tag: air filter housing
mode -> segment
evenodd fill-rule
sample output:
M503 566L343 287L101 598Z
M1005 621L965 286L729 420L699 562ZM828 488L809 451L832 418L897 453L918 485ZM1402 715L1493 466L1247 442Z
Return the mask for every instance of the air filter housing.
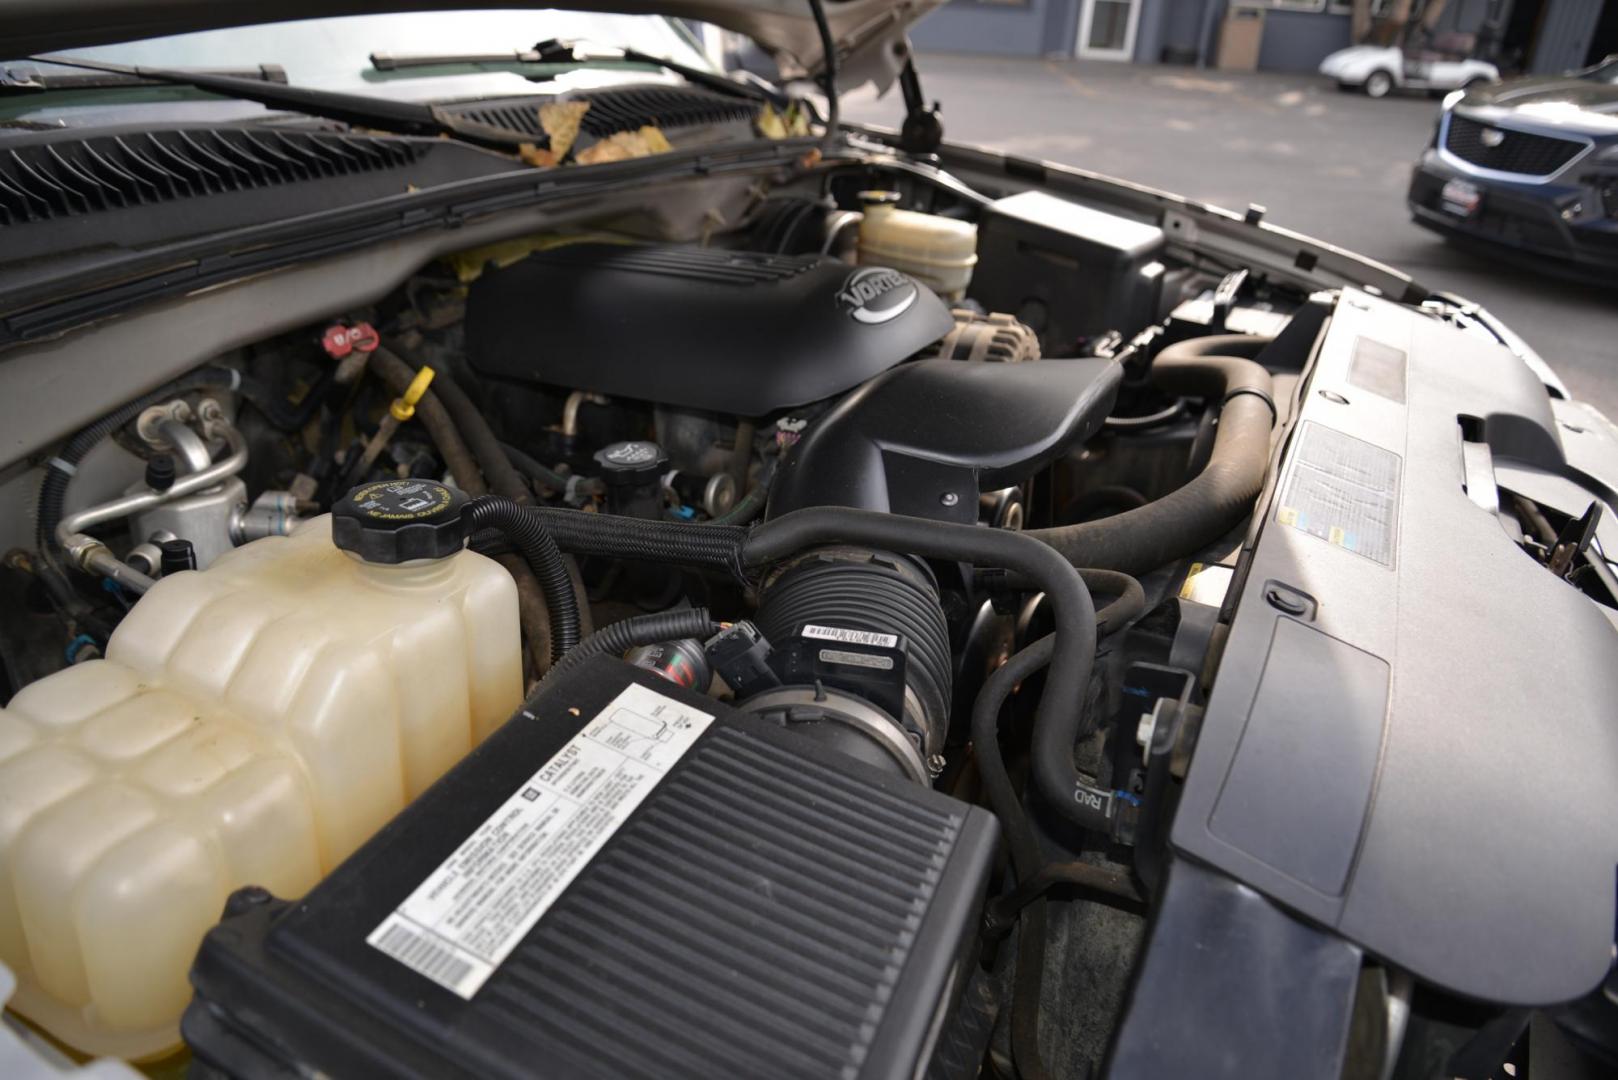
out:
M200 1067L228 1075L276 1074L532 1077L878 1077L918 1075L960 986L995 844L995 824L987 813L847 758L614 659L597 658L566 673L302 901L286 904L259 890L242 890L203 945L192 974L197 996L182 1026Z

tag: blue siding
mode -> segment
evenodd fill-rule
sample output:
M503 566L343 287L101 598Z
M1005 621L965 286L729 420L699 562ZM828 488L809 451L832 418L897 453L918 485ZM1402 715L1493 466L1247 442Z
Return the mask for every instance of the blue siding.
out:
M1259 60L1259 70L1294 72L1312 72L1317 70L1320 62L1328 54L1351 44L1350 16L1325 13L1310 13L1271 9L1266 14L1266 22Z
M1164 47L1200 49L1199 38L1203 24L1205 7L1210 4L1221 4L1219 0L1140 0L1143 4L1137 35L1135 60L1142 63L1160 63Z
M1530 70L1537 74L1557 73L1582 66L1601 12L1602 0L1549 0L1548 10L1542 18L1539 36L1534 49Z
M912 27L911 38L921 50L1029 56L1073 55L1082 0L1031 0L1023 5L966 0L953 0ZM1270 9L1266 13L1266 25L1259 67L1263 71L1313 72L1326 54L1349 45L1350 21L1349 16ZM1228 0L1139 0L1141 6L1134 56L1139 63L1158 63L1164 46L1205 48L1210 67L1216 56L1219 25ZM1206 25L1212 27L1208 42L1198 41ZM1209 6L1214 8L1212 23L1205 21Z
M1024 5L984 3L973 0L953 0L925 17L911 29L910 38L919 49L924 50L1039 56L1049 50L1071 52L1073 41L1054 47L1046 45L1048 9L1054 4L1077 8L1077 0L1032 0Z

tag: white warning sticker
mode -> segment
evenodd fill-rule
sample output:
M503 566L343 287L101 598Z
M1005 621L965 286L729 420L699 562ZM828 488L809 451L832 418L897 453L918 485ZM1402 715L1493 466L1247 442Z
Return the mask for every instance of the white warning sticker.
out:
M895 648L898 644L898 637L892 634L807 624L802 628L802 636L808 638L884 648Z
M369 944L465 999L470 999L597 853L711 723L714 718L641 685L628 687L526 782L365 939Z

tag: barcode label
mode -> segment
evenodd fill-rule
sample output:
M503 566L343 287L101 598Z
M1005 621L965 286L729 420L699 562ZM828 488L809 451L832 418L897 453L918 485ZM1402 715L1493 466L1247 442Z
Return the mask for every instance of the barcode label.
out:
M802 637L890 649L897 647L899 639L896 635L870 631L806 624L801 631Z
M370 944L426 977L450 989L458 989L463 981L473 972L475 966L432 939L417 932L395 916L380 927L369 939Z
M554 756L515 791L366 938L371 945L469 1001L529 931L712 722L713 717L637 683L625 689Z

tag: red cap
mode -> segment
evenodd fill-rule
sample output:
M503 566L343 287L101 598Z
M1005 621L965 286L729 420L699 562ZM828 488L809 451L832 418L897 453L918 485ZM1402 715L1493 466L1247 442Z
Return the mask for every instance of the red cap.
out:
M355 350L368 353L374 351L380 344L379 336L373 327L367 322L360 322L351 326L339 323L331 325L324 333L322 343L325 350L333 359L342 359Z

